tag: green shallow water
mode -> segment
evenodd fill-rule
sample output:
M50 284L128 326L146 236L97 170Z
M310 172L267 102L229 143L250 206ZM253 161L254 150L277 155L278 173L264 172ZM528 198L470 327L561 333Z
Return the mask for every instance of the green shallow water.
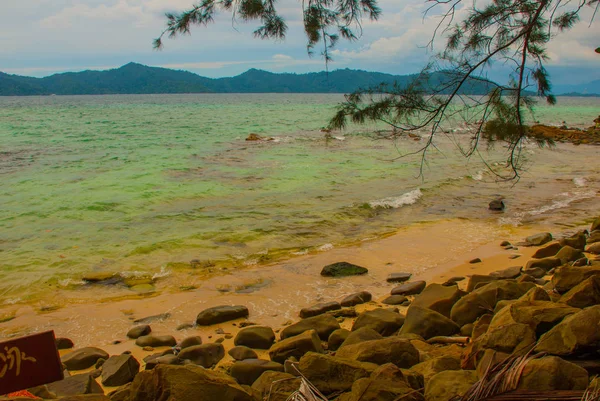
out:
M497 185L479 160L464 160L457 155L450 141L441 139L442 154L432 155L424 181L417 177L419 158L391 160L420 146L412 140L386 141L373 139L372 131L384 127L368 125L335 135L340 139L325 140L319 129L328 123L340 95L264 95L191 95L0 98L0 303L31 299L45 287L62 286L86 272L103 269L155 273L179 267L193 259L236 267L273 261L281 257L376 236L419 221L453 217L496 218L480 212L491 196L500 193L514 197L513 209L499 223L518 223L560 208L560 204L594 197L597 191L595 148L563 145L552 151L529 147L530 170L516 187ZM557 108L540 107L535 117L543 122L587 126L599 113L600 99L562 98ZM502 147L483 154L491 162L503 160ZM245 142L250 132L275 139L267 142Z

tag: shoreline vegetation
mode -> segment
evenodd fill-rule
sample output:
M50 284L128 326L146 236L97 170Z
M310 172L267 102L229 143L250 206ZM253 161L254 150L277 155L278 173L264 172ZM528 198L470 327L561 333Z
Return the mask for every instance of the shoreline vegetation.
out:
M282 282L278 299L268 287L251 294L172 294L159 297L94 305L76 305L38 315L23 308L14 319L1 324L6 337L9 331L55 328L67 374L65 380L29 390L43 399L138 401L162 399L195 400L285 400L298 389L338 400L406 400L448 401L456 396L475 401L477 392L495 389L546 392L564 391L582 396L585 390L599 384L592 379L599 365L600 283L600 219L589 215L582 221L571 221L573 227L551 233L541 226L487 231L488 241L462 249L455 234L473 222L456 221L427 225L366 245L361 249L332 251L319 265L306 256L311 268L303 272L306 283L299 282L297 274L303 263L279 266ZM456 249L452 258L434 268L410 272L393 263L380 263L393 256L385 250L410 258L418 251L405 242L411 237L416 245L435 237L422 252L432 259ZM320 281L327 283L319 292L301 298L303 290ZM486 231L486 226L479 222L478 230ZM293 315L279 316L289 309Z
M0 73L0 96L41 96L64 95L151 94L248 93L351 93L357 90L382 85L392 85L396 84L400 87L407 87L419 74L397 75L359 70L342 69L326 72L300 74L284 73L273 73L261 70L251 69L237 76L221 78L208 78L186 71L147 66L135 63L129 63L121 67L109 70L72 72L57 74L42 78L38 78ZM595 97L600 96L600 81L593 81L586 84L559 86L555 93L560 96L576 96ZM469 80L460 93L475 95L489 94L491 86L476 80ZM444 72L435 72L428 79L434 86L449 79ZM438 94L443 95L444 91Z

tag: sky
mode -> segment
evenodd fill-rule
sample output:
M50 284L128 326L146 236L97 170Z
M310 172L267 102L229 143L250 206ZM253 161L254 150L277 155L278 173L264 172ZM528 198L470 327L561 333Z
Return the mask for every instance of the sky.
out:
M205 27L194 27L191 35L165 41L165 48L159 52L152 49L152 40L158 36L165 26L164 12L181 11L193 6L194 0L0 0L0 71L14 74L41 77L60 72L116 68L129 62L135 62L147 65L186 70L208 77L235 76L251 68L280 72L304 73L324 70L324 62L317 54L311 59L306 52L306 41L301 22L301 0L278 0L278 10L288 21L289 31L285 41L256 40L251 33L259 25L255 23L232 22L231 14L219 14L215 23ZM432 54L426 47L440 18L434 13L424 16L427 0L378 0L383 14L378 22L364 22L362 36L354 43L341 41L333 53L334 61L330 69L347 68L369 70L401 75L418 72ZM600 57L593 50L600 45L600 20L590 24L592 12L586 9L582 15L582 22L569 32L555 38L549 46L550 60L547 64L555 82L561 84L582 83L600 79Z

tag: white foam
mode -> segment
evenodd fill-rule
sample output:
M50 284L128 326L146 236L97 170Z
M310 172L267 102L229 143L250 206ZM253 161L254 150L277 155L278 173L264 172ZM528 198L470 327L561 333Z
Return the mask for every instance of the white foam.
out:
M539 208L529 211L528 214L533 215L537 215L545 213L554 210L562 208L569 206L572 202L590 198L596 196L596 191L583 191L579 192L567 192L559 194L562 199L554 200L551 204L545 205Z
M318 251L328 251L334 248L334 246L332 244L328 243L317 248Z
M163 278L169 276L171 273L171 271L166 269L164 266L162 266L160 272L155 273L152 277L153 281L154 279Z
M471 178L476 181L481 181L483 178L483 173L485 173L481 170L480 170L475 173L476 174L471 175Z
M369 201L369 205L374 208L399 208L405 205L411 205L417 202L422 196L422 191L418 188L414 190L403 194L397 197L390 197L370 202Z
M585 187L587 184L586 179L583 177L576 177L572 179L576 187Z

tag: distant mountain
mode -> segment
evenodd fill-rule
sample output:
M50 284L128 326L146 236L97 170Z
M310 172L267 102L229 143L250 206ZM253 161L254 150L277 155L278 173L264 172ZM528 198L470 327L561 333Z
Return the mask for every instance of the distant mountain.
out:
M417 75L396 76L388 74L346 69L327 72L300 74L283 73L277 74L255 69L251 69L244 73L235 77L214 79L203 77L191 72L146 66L134 63L130 63L119 68L103 71L88 71L57 74L42 78L36 78L0 73L0 96L59 95L137 94L192 93L349 93L361 88L367 88L382 84L397 84L402 87L408 85ZM463 92L474 94L483 94L488 92L488 84L476 81L470 81ZM448 81L449 73L438 72L430 75L429 80L430 85Z
M555 85L553 89L554 92L559 95L569 95L592 96L600 96L600 80L596 80L591 82L583 84L573 85Z

